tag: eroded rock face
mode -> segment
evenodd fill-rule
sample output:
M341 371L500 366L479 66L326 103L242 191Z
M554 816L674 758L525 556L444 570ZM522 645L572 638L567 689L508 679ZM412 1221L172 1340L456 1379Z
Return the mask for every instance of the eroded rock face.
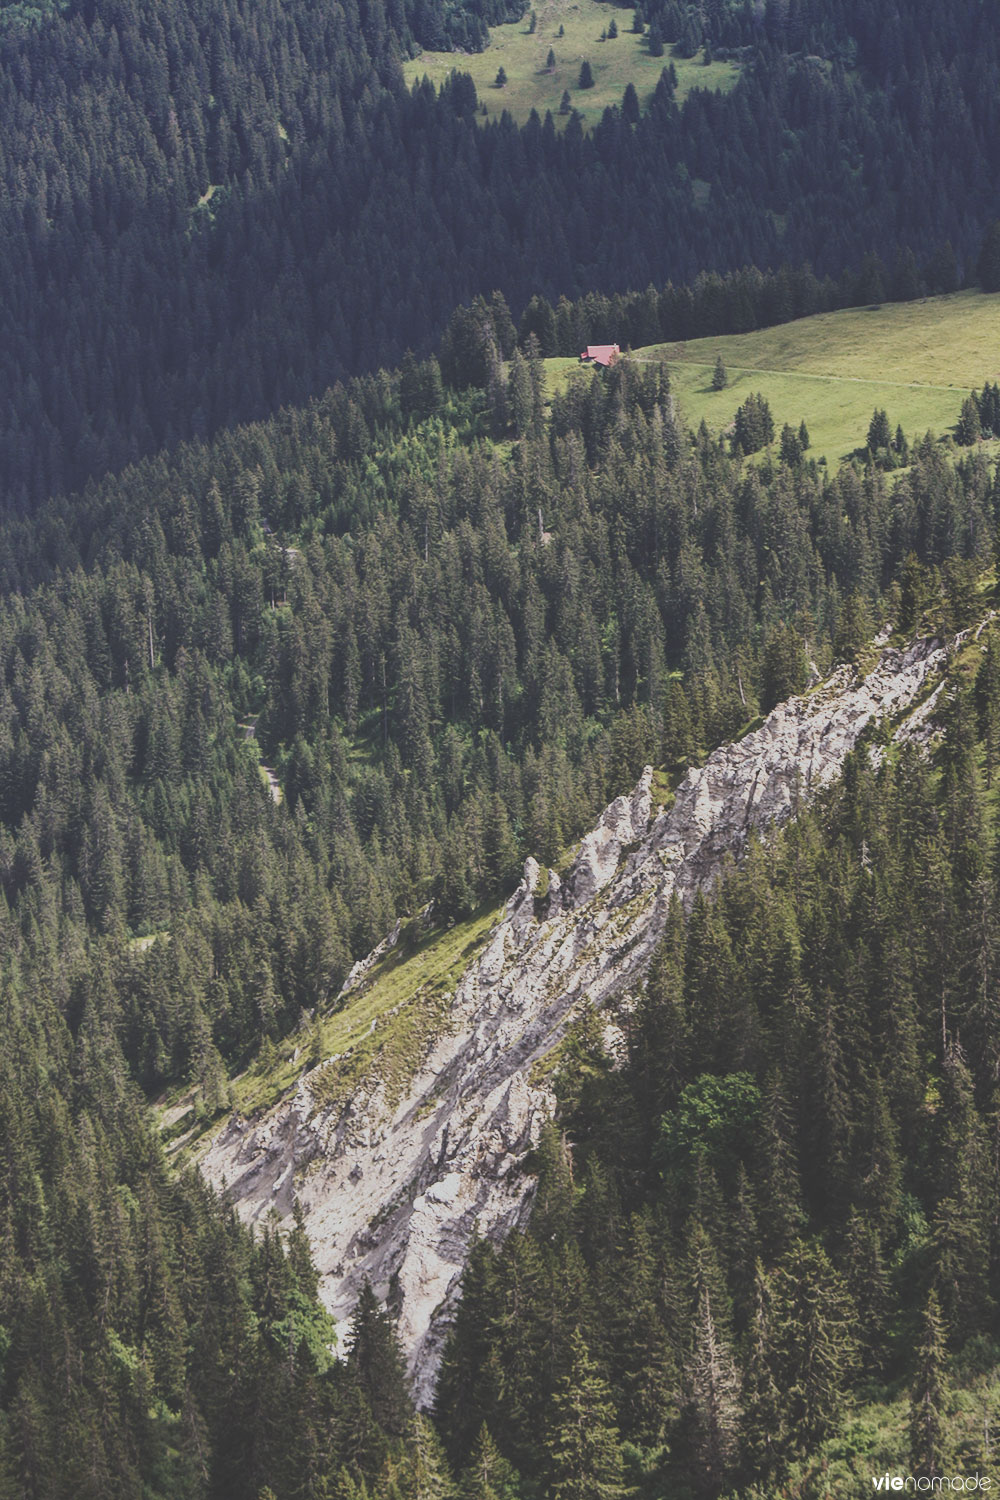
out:
M207 1177L226 1188L246 1220L290 1212L296 1195L303 1207L327 1306L340 1321L349 1318L364 1277L396 1308L418 1402L428 1404L472 1231L498 1239L526 1220L534 1184L521 1165L555 1103L548 1089L532 1079L533 1064L547 1054L586 1005L603 1006L636 988L662 931L674 892L688 905L697 891L715 878L726 855L740 855L751 829L782 823L816 789L833 778L870 721L905 711L944 662L944 648L937 641L921 641L904 652L884 650L874 671L862 682L842 668L813 694L776 707L758 730L714 752L702 768L688 771L669 810L654 811L649 767L632 794L610 803L562 880L550 871L545 899L539 899L541 870L533 858L486 947L464 974L453 996L449 1030L435 1042L399 1105L390 1107L377 1077L370 1078L346 1106L318 1109L305 1073L294 1095L261 1120L232 1119L212 1143L201 1165Z

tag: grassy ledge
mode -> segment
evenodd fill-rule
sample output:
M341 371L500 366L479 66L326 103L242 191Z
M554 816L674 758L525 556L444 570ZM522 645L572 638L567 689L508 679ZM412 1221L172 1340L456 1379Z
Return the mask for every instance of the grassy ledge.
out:
M269 1109L294 1090L304 1073L322 1063L311 1084L315 1098L325 1107L347 1099L365 1079L384 1085L389 1104L396 1102L419 1067L431 1042L446 1028L448 1006L461 977L499 919L503 907L483 908L464 922L421 930L416 919L403 929L398 944L378 962L341 1008L322 1015L278 1043L264 1043L252 1065L232 1081L232 1110L246 1117ZM196 1118L194 1092L189 1090L181 1097L163 1097L158 1112L162 1134L187 1156L202 1147L222 1116Z

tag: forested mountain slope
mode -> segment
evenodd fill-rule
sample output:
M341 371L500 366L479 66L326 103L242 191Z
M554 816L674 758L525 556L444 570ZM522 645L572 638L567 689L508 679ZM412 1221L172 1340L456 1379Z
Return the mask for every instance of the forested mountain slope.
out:
M666 372L623 364L543 408L541 363L530 346L484 387L446 388L432 359L334 389L311 406L151 459L3 527L0 549L0 940L3 1084L0 1481L13 1496L129 1495L298 1496L406 1486L440 1465L426 1424L413 1427L386 1321L368 1303L353 1364L328 1367L327 1332L301 1236L282 1254L273 1235L255 1246L198 1186L168 1177L144 1117L141 1092L191 1091L196 1116L225 1111L234 1070L290 1058L336 1020L337 992L352 961L431 897L441 926L507 896L529 851L553 864L648 761L663 767L662 786L807 680L807 646L820 666L861 653L873 620L890 610L909 631L930 601L956 627L980 609L975 583L996 537L996 476L978 451L954 464L938 443L924 442L892 489L880 469L847 466L833 479L805 459L748 467L724 445L677 428ZM771 1043L732 1057L693 1042L681 1088L707 1071L755 1073ZM503 1450L544 1490L549 1460L491 1405ZM984 1307L975 1257L947 1311L959 1340L970 1307ZM918 1196L929 1213L925 1136L905 1136ZM935 1086L944 1061L917 1048L917 1088ZM845 1193L853 1191L859 1137L846 1126ZM544 1378L558 1385L570 1345L555 1340ZM655 1170L627 1159L620 1197ZM278 805L259 776L261 751L285 795ZM495 342L506 336L501 303L488 305ZM989 1108L977 1073L973 1135ZM792 1454L827 1428L821 1422L789 1440ZM810 1204L809 1233L825 1232L825 1208ZM580 1318L581 1334L599 1355L597 1326ZM650 1123L673 1105L666 1100L639 1109ZM785 1090L806 1051L783 1061ZM957 999L964 1039L973 1002ZM917 1027L931 1027L921 987Z
M647 116L632 125L614 111L588 136L536 122L476 127L474 90L459 82L441 92L403 91L398 57L469 11L381 4L253 6L92 0L0 34L0 379L0 493L6 506L24 506L159 448L319 393L335 378L398 360L409 345L425 353L458 301L499 285L518 315L531 298L690 280L704 270L806 262L845 281L845 299L946 288L973 266L985 225L995 214L997 35L986 0L967 0L946 10L908 0L875 6L736 7L667 7L662 24L680 34L706 25L718 45L746 48L740 84L727 96L696 92L678 109L665 79Z
M460 1276L475 1235L497 1243L528 1218L535 1179L524 1169L558 1103L550 1081L575 1026L599 1033L598 1010L620 1045L632 1024L633 1001L678 901L689 910L758 834L767 838L836 777L861 739L911 733L910 710L938 684L948 651L934 638L884 651L864 678L843 667L808 697L782 703L754 730L687 773L666 809L653 800L653 767L647 767L631 795L616 798L584 837L567 869L545 871L529 856L521 883L464 973L448 975L438 996L418 987L409 1002L381 1012L370 1002L385 967L394 968L398 995L406 995L406 953L391 952L338 998L345 1012L371 1016L374 1042L352 1067L351 1051L331 1056L319 1037L293 1091L273 1111L234 1117L196 1159L250 1221L281 1212L289 1221L297 1203L316 1257L323 1301L341 1319L351 1313L365 1279L392 1298L417 1397L429 1405ZM413 1013L434 1008L434 1026L411 1037L402 1067L393 1033L413 1024ZM352 1051L365 1052L360 1025Z

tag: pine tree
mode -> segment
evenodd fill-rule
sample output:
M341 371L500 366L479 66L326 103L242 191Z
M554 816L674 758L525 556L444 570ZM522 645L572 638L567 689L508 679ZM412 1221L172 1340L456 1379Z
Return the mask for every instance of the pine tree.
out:
M715 364L711 381L711 389L716 392L724 390L728 384L728 374L721 355L717 355Z
M663 935L653 954L645 986L640 995L629 1029L630 1071L637 1097L640 1118L645 1124L650 1141L658 1130L660 1117L675 1106L683 1084L687 1041L683 1005L684 961L686 931L682 907L676 894L672 899Z
M436 1388L435 1417L453 1462L468 1453L476 1435L493 1417L505 1382L492 1378L496 1368L490 1363L505 1313L496 1253L487 1240L475 1237L470 1245L468 1257L462 1276L462 1295L455 1321L446 1343Z
M585 59L581 65L578 81L578 88L582 90L588 89L594 86L594 80L590 61Z
M796 467L802 460L802 450L800 440L797 432L791 425L786 423L782 429L780 440L780 459L791 467Z
M623 1255L614 1262L609 1290L610 1336L608 1343L609 1370L623 1437L649 1451L662 1445L677 1416L678 1368L660 1306L660 1279L649 1226L645 1219L636 1216L630 1225Z
M764 653L761 674L760 698L762 711L766 713L788 698L803 691L807 682L807 667L803 642L791 625L781 624L769 636Z
M543 1244L557 1246L563 1244L569 1236L572 1224L575 1196L571 1155L566 1137L554 1122L547 1122L542 1128L536 1155L538 1166L538 1184L531 1224L532 1234Z

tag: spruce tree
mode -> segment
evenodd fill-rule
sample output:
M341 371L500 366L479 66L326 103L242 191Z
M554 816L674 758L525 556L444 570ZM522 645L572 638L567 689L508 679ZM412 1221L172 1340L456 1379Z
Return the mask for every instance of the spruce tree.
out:
M818 1243L796 1240L776 1268L774 1279L776 1375L785 1399L790 1438L797 1451L805 1453L830 1432L839 1415L855 1357L855 1333L857 1314L842 1280Z
M394 1328L386 1310L378 1301L367 1278L362 1287L352 1319L351 1340L346 1369L356 1377L376 1419L385 1432L395 1437L404 1434L412 1409L407 1389L404 1363Z
M578 88L582 90L588 89L594 86L594 80L590 61L585 59L581 65L578 81Z
M615 1500L624 1495L622 1453L609 1390L589 1352L580 1331L577 1327L571 1335L568 1367L553 1396L546 1443L548 1479L546 1491L552 1500Z
M910 1463L916 1474L932 1478L942 1473L944 1434L944 1419L947 1397L945 1328L936 1291L931 1289L923 1313L914 1380L911 1389L909 1421L910 1433Z
M867 446L870 452L874 456L881 450L888 450L891 442L891 430L886 410L877 408L873 412L867 434Z
M458 1481L458 1500L517 1500L519 1490L516 1474L509 1462L501 1455L484 1422L475 1440L468 1462L462 1470Z

